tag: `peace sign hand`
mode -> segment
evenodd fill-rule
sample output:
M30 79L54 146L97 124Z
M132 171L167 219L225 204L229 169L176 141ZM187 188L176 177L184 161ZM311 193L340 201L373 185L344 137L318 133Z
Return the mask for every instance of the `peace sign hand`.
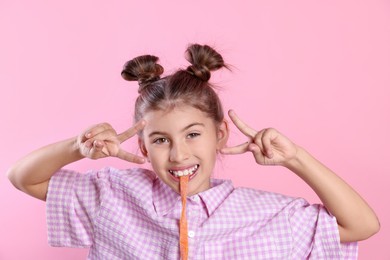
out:
M145 121L141 120L132 127L118 135L111 125L107 123L103 123L92 127L81 134L77 139L77 144L78 144L80 153L85 157L92 159L97 159L111 156L120 158L120 159L135 163L141 164L145 162L144 158L130 153L124 150L120 146L120 144L134 136L139 131L143 129L145 125Z
M229 116L237 128L245 135L249 138L248 142L235 146L222 148L220 153L227 154L241 154L249 151L252 152L257 163L261 165L286 165L287 162L295 157L297 152L297 146L286 137L273 128L268 128L258 131L251 128L238 117L233 110L229 110Z

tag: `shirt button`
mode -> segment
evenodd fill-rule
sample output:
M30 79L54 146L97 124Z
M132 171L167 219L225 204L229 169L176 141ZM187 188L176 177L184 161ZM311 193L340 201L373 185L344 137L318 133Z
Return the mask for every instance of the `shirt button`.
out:
M200 201L200 197L197 195L196 196L195 195L193 199L195 202L199 202Z
M195 236L195 232L193 231L189 231L188 233L188 237L191 238L193 238Z

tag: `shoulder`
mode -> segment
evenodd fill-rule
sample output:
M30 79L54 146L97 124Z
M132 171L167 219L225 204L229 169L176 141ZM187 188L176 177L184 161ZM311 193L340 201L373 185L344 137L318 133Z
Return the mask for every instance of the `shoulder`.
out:
M87 178L95 179L96 182L108 184L112 188L121 188L128 189L132 187L145 186L151 186L156 178L155 173L147 169L141 168L137 168L119 169L112 167L107 167L102 169L95 171L97 170L87 172L86 177Z
M152 185L152 184L156 177L155 173L147 169L139 168L119 169L112 167L107 167L100 169L95 169L89 170L84 173L78 172L73 170L65 169L61 169L53 176L51 181L54 183L60 183L57 185L61 185L64 183L68 183L72 186L74 185L87 187L91 185L102 188L107 187L124 187L128 188L131 186L139 186Z
M249 207L253 209L257 208L262 210L264 212L279 212L283 210L290 210L296 208L303 207L309 205L305 199L294 197L278 193L260 190L255 189L251 188L238 187L230 194L229 199L232 202L243 207Z
M252 188L242 187L236 187L233 192L232 195L245 200L251 200L268 202L282 202L287 201L289 202L297 198L286 195L278 193L261 190L256 189Z
M107 167L98 171L97 174L98 178L102 178L119 179L126 179L131 178L134 182L134 179L138 179L140 181L144 180L145 181L153 181L156 177L155 173L147 169L141 168L137 168L119 169L112 167Z

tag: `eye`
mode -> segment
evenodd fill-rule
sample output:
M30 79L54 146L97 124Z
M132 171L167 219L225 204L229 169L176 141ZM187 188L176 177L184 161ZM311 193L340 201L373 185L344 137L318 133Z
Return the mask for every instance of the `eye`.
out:
M200 136L200 134L198 133L191 133L187 135L187 138L192 139L198 136Z
M158 144L168 143L169 142L167 138L161 137L162 138L158 138L154 140L153 139L153 143Z

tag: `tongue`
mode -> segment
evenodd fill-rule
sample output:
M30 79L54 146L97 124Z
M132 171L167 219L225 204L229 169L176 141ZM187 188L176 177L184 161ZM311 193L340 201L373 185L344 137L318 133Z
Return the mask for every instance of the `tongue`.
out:
M188 187L189 175L185 175L187 176L181 176L180 179L180 190L182 205L182 209L180 221L180 249L181 259L183 260L187 260L188 258L188 229L186 215L186 207L187 191Z

